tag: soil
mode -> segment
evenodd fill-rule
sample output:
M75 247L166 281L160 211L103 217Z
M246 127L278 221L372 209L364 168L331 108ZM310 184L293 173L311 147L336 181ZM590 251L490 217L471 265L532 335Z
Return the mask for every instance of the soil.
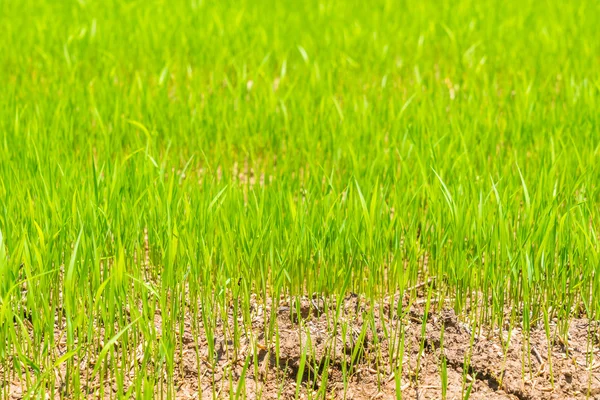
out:
M193 335L190 321L186 321L180 340L184 349L176 354L174 379L176 392L171 395L178 399L227 399L243 393L248 398L389 399L434 399L443 399L444 390L447 399L507 399L600 399L600 327L596 322L583 319L571 319L567 334L560 335L556 324L551 322L548 335L543 327L534 327L527 336L519 329L479 329L473 332L468 322L449 309L433 310L424 316L424 300L403 308L404 314L394 318L397 299L373 305L357 295L349 295L339 303L332 299L316 297L280 302L274 310L267 304L253 306L251 311L252 329L244 332L237 344L232 341L225 327L243 319L230 309L227 315L228 324L220 324L214 336L214 354L211 358L205 332ZM116 390L115 384L105 384L104 396L99 395L98 384L88 383L89 397L107 397ZM23 398L24 388L18 382L6 383L12 398ZM268 331L277 328L279 341L269 340ZM158 313L155 318L156 329L161 327L161 317ZM447 382L443 385L441 369L445 366ZM133 375L125 378L125 387L131 384ZM399 359L403 360L401 368L393 367ZM332 320L337 313L337 326Z

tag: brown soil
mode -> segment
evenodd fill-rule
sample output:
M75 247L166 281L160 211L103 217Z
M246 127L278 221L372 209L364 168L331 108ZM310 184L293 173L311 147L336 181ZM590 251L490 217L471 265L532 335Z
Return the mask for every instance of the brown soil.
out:
M235 318L241 322L242 318L230 311L228 324L222 324L214 339L214 356L211 360L204 332L194 336L188 320L181 341L184 350L176 354L174 398L229 398L242 390L247 398L282 398L357 399L394 399L400 391L403 399L442 399L441 367L444 360L447 370L447 399L463 399L469 391L471 399L600 399L600 348L598 344L599 325L584 319L571 320L567 337L561 338L555 325L551 324L549 341L543 328L533 328L528 339L519 328L508 331L491 330L471 331L470 325L447 309L429 313L423 328L423 302L403 309L408 311L400 318L390 317L389 304L373 305L354 294L337 304L334 299L304 298L297 302L282 302L273 310L268 304L252 308L252 329L245 330L238 344L232 343L224 326L232 326ZM16 382L11 382L10 391L13 398L23 398L23 388ZM401 337L404 336L404 355L401 370L394 366L400 358ZM278 330L279 342L267 338L270 325ZM90 397L98 397L97 385L89 393ZM156 315L155 322L159 330L161 325L160 315ZM105 395L116 388L105 385ZM332 321L338 312L337 327ZM127 385L131 383L131 376L125 379ZM273 316L276 324L269 323Z

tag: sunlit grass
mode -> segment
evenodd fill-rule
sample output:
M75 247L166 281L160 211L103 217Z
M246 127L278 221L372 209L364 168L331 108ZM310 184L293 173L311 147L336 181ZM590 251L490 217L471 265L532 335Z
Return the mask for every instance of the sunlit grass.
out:
M250 330L252 305L270 303L275 311L281 299L317 294L339 299L354 291L375 302L405 292L414 300L418 296L416 286L426 282L428 300L468 313L473 326L546 326L556 320L564 333L571 317L597 318L600 308L598 267L600 70L599 3L591 1L327 2L38 1L0 1L0 315L0 361L3 381L21 380L32 394L56 391L56 370L66 371L62 391L84 399L83 382L113 380L121 396L175 395L172 378L182 346L180 333L189 328L212 346L220 323L235 345ZM278 327L265 313L267 346L277 347ZM136 380L130 385L122 379L133 364ZM391 332L404 352L403 332ZM248 359L244 371L257 368L256 360ZM89 369L80 364L85 358L97 360ZM227 319L230 306L240 318ZM302 367L311 357L304 349Z

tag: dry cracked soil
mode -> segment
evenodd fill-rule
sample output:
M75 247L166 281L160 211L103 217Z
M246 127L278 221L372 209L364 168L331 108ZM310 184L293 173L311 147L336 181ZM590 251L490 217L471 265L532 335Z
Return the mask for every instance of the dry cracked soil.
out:
M561 334L555 323L550 323L547 331L541 327L534 327L527 336L519 329L472 329L467 321L448 308L433 309L425 315L424 300L402 305L402 313L396 313L398 298L376 304L356 295L350 295L340 301L318 297L279 301L276 309L267 302L256 302L251 311L252 325L244 330L237 343L230 339L226 326L232 326L235 319L242 320L232 306L226 314L229 320L216 326L211 358L205 332L193 333L191 321L186 321L182 334L178 335L183 350L176 353L174 377L175 391L172 396L178 399L209 398L224 399L234 397L256 398L391 399L452 399L600 399L600 368L599 325L594 321L575 319L570 321L568 331ZM90 397L116 397L116 385L110 382L103 382L104 390L100 392L98 382L81 383ZM3 383L13 399L26 398L27 391L21 380ZM135 373L133 368L131 374L125 377L125 387L132 384ZM162 324L161 314L155 316L155 327L159 330ZM79 361L83 368L91 368L92 364ZM276 331L278 339L267 333ZM63 371L58 371L58 386Z

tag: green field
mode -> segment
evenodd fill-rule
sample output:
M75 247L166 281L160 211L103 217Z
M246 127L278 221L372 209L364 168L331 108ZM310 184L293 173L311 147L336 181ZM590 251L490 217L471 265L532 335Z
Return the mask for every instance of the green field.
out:
M600 307L600 3L595 0L324 1L0 0L0 398L375 398L475 398L488 390L524 398L592 398L600 394L597 356ZM506 378L469 366L480 339L503 332L521 335L518 378L531 382L536 361L545 368L545 392L511 391ZM560 363L551 361L558 345L569 360L573 326L585 324L582 356L569 375L589 374L589 383L559 393ZM468 333L460 369L444 351L444 322L434 345L427 335L448 311ZM295 329L297 356L283 357L286 333ZM374 384L371 397L359 393L361 378L368 371ZM335 338L352 342L341 361ZM344 311L349 300L361 303L352 318ZM317 346L317 325L331 345ZM488 388L479 376L492 376L496 388ZM505 361L512 354L507 343L499 347ZM546 351L530 344L543 337Z

